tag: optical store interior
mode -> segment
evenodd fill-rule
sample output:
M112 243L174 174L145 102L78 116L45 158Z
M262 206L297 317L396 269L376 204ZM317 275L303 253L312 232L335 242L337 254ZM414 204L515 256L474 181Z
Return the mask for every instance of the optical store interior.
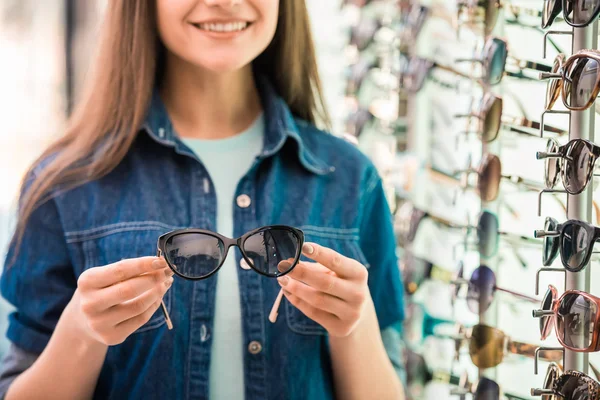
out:
M594 138L600 124L600 52L598 48L599 0L294 0L307 6L325 103L331 118L331 133L359 149L369 159L380 176L393 227L397 268L403 285L403 314L398 345L388 352L403 388L398 399L423 400L462 399L489 400L512 399L600 400L600 246L595 246L600 237L600 174L596 162L600 156L600 139ZM62 1L4 0L0 1L0 183L0 246L6 256L18 221L18 196L28 167L67 129L74 100L82 90L103 18L113 0ZM0 329L1 389L14 342L8 334L11 316L26 304L16 305L4 296L0 302ZM255 356L267 344L254 340L250 347L244 343L245 358ZM207 398L202 395L175 392L178 398ZM297 397L261 397L246 389L246 399ZM240 7L255 7L256 0L243 0ZM131 397L102 397L97 392L95 398L138 398L132 388ZM207 338L205 329L191 334ZM22 280L20 290L25 290L30 281ZM151 246L146 256L157 255ZM3 295L12 289L2 286Z

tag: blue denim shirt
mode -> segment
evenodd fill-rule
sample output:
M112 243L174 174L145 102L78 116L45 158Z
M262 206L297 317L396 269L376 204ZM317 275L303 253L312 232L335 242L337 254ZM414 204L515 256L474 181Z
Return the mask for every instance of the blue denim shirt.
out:
M15 265L3 272L1 283L2 295L17 308L10 316L7 337L20 348L35 353L43 351L63 310L74 293L79 275L88 268L105 265L127 258L155 255L157 238L166 231L188 226L214 230L216 225L216 201L212 182L201 162L176 134L159 96L155 93L146 121L125 159L107 176L66 192L59 193L35 211L26 228L24 240ZM250 203L231 204L237 236L257 227L272 224L286 224L301 228L309 241L313 241L360 261L369 271L369 284L381 329L397 325L403 318L403 288L397 265L391 216L380 178L371 162L353 146L294 117L285 103L263 78L258 84L265 113L266 128L263 151L237 187L237 195L249 195ZM177 278L164 299L174 324L174 330L168 331L160 308L150 320L119 345L110 347L97 384L95 398L141 398L202 399L208 396L208 378L217 274L212 278L193 282ZM334 399L333 377L326 330L284 300L277 323L268 322L268 313L280 288L276 280L239 268L239 287L242 303L246 396L247 400L282 399ZM12 257L15 248L10 247L7 259ZM238 266L241 254L236 250Z

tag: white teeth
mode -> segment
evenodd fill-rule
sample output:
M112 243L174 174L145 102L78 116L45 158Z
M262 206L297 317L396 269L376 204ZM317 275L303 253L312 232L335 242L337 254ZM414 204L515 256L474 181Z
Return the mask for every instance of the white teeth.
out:
M213 23L207 24L205 23L197 25L196 26L203 30L218 32L234 32L244 30L248 26L248 22L236 22L234 23L228 23L224 24L220 23Z

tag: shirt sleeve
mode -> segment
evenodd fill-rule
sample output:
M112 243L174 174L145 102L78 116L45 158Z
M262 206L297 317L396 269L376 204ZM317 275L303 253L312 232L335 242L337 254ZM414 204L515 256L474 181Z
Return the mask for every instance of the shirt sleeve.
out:
M11 384L19 375L32 366L39 356L39 353L31 353L24 350L13 344L11 344L4 358L0 367L0 399L4 399Z
M0 282L1 295L17 309L9 315L8 329L6 335L9 340L23 350L34 353L41 353L46 346L63 311L70 300L76 288L76 280L66 242L57 206L54 199L50 199L35 209L27 223L21 243L17 252L15 238L10 242ZM31 178L26 185L23 194L31 185Z
M386 198L381 179L374 170L367 182L365 192L363 196L364 202L360 225L360 243L361 249L369 265L369 274L368 283L371 295L373 299L381 331L394 324L404 320L404 304L403 295L404 291L396 254L396 242L393 229L392 215Z

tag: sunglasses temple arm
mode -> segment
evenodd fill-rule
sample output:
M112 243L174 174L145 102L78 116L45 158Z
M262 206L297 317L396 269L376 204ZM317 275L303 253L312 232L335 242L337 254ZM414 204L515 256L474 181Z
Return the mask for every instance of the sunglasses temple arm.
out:
M280 289L280 290L269 315L269 320L271 323L275 323L277 321L278 313L280 306L284 293L283 294L283 289Z
M528 301L534 303L539 303L540 301L541 300L526 295L521 293L515 292L504 288L498 287L496 287L496 290L509 294L522 300Z
M161 309L165 318L166 323L169 330L172 330L173 328L172 320L171 319L169 313L163 300L161 300ZM160 249L158 249L157 252L157 257L161 257L162 253Z

